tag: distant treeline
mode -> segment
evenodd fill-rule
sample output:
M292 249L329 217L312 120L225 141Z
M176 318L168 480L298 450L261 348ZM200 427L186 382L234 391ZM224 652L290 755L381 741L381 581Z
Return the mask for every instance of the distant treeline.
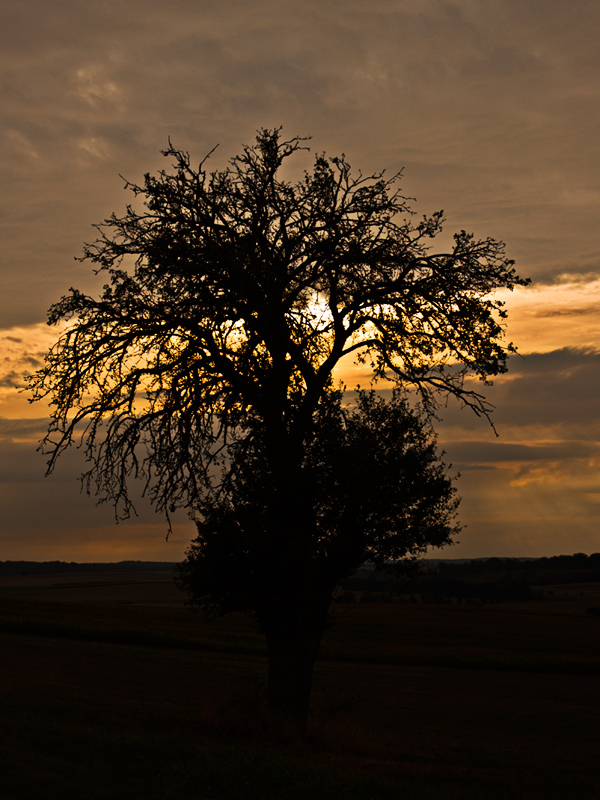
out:
M534 594L529 580L503 574L484 581L443 577L436 573L426 573L410 577L400 577L386 576L373 572L369 574L361 571L344 582L336 599L340 602L378 602L419 601L436 603L447 602L480 602L487 603L520 602L532 599Z
M43 562L27 561L5 561L0 563L0 575L50 574L55 573L97 573L167 571L173 571L176 563L168 562L136 561L124 561L112 563L85 563L54 561Z
M337 602L401 602L420 601L438 603L495 603L528 601L543 595L546 587L558 584L600 583L600 552L589 555L578 553L537 559L497 558L466 560L425 560L416 563L408 573L399 575L384 571L379 572L367 564L342 583L336 595ZM70 573L95 573L174 572L175 562L127 561L104 563L6 561L0 563L0 575L36 575Z
M450 560L435 562L438 573L442 575L463 576L486 572L504 572L508 570L515 572L530 572L534 570L577 570L600 569L600 552L589 555L582 553L577 553L572 555L563 555L533 559L501 558L478 559L467 561L460 561L454 562Z
M578 554L536 559L498 558L452 561L425 561L407 575L396 575L386 572L378 572L366 566L342 583L337 596L338 602L390 602L405 601L487 603L520 602L533 599L543 593L542 587L557 584L589 583L600 582L600 552L590 555Z

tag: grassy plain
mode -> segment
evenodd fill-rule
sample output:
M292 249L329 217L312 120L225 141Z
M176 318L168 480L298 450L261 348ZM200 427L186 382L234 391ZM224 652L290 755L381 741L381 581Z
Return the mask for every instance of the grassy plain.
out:
M0 576L1 727L0 798L7 800L49 798L161 798L179 800L321 800L483 800L555 798L590 800L600 797L600 617L584 613L589 605L600 605L600 588L595 584L576 591L557 586L551 596L524 604L475 606L412 603L335 605L316 669L309 739L295 742L267 719L262 699L267 670L262 639L251 621L239 615L207 622L191 614L166 573Z

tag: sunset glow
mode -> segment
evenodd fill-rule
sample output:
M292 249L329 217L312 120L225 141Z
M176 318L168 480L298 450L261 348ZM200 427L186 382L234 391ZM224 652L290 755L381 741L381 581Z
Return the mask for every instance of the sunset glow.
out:
M112 509L78 493L83 454L75 450L51 478L44 479L44 459L35 449L47 426L48 406L28 403L22 376L38 369L60 331L45 324L47 309L73 286L97 296L106 278L73 259L97 236L93 226L133 199L122 183L170 167L159 153L169 142L190 152L195 166L219 143L206 169L222 169L260 127L283 125L285 135L314 136L298 159L299 178L317 153L346 154L353 168L367 174L385 168L387 178L403 168L400 185L418 216L445 208L444 234L432 242L433 251L450 247L454 230L502 239L521 276L532 278L532 286L498 294L508 313L506 337L519 351L492 387L476 386L495 405L494 426L451 401L439 409L438 438L455 470L460 471L461 517L466 526L460 545L442 556L539 556L600 549L597 520L600 507L600 243L598 239L597 100L600 69L596 34L600 8L588 4L580 15L558 0L530 4L509 0L503 4L382 2L365 6L351 1L341 14L335 4L234 3L235 13L223 7L149 5L142 19L134 4L109 15L91 4L10 2L4 34L7 75L3 97L2 291L0 297L0 494L4 508L0 534L5 559L115 560L129 558L179 560L190 538L190 522L182 515L168 544L165 524L140 500L140 518L115 527ZM334 375L350 389L370 386L371 370L348 356ZM324 306L322 326L331 322Z

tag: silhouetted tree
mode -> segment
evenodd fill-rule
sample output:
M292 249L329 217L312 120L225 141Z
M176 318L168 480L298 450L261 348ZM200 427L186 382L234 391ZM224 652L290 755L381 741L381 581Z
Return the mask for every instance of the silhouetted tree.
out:
M489 415L490 407L471 379L485 381L504 370L512 345L503 344L503 305L492 296L495 289L522 284L500 242L457 233L448 252L431 254L428 244L442 229L442 212L412 224L408 205L396 187L399 176L353 176L345 158L316 157L312 171L294 184L281 177L281 165L305 146L302 139L283 140L280 129L259 131L254 147L245 147L224 171L206 172L206 159L195 169L188 154L170 147L163 153L174 160L174 170L146 176L142 185L125 184L139 200L98 226L99 239L85 247L82 260L90 260L108 281L98 300L74 289L49 310L49 324L69 323L47 357L45 367L31 378L34 399L49 397L54 413L43 445L49 455L48 470L74 441L82 444L90 466L82 478L84 487L114 502L118 517L132 512L129 479L140 478L159 513L185 507L199 522L200 537L221 520L224 546L211 549L221 559L228 539L237 535L227 501L229 490L251 490L251 463L258 458L264 485L245 525L271 564L277 564L283 580L292 575L282 600L274 589L269 602L283 609L272 616L282 625L313 591L315 544L325 526L318 521L319 502L309 476L341 466L331 458L320 469L308 469L314 441L324 444L334 427L318 431L334 405L332 372L342 358L352 355L371 369L373 377L418 391L426 417L434 415L439 396L454 395L478 414ZM289 618L288 649L312 670L312 663L294 621ZM300 700L290 696L272 701L301 720L306 714L306 692ZM270 650L279 635L268 632L269 616L264 623ZM332 533L336 549L355 546ZM327 507L333 530L342 531L331 508ZM285 683L271 672L270 685ZM395 546L381 557L398 557Z
M198 510L198 536L178 570L178 580L193 605L206 612L252 611L266 635L269 664L269 699L271 707L303 722L308 711L312 673L332 595L340 582L367 560L382 568L391 560L396 564L425 551L430 546L448 545L459 528L453 523L458 501L444 464L439 460L427 417L411 408L398 391L388 402L372 393L359 392L357 404L344 409L341 391L325 395L314 415L311 438L306 442L301 462L294 469L296 497L281 527L279 516L273 519L273 492L280 483L272 471L261 422L250 438L231 447L225 488L207 494Z

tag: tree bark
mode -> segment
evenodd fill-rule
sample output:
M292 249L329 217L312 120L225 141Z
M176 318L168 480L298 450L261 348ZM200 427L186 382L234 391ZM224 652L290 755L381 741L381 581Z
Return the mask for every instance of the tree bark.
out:
M331 599L332 589L318 574L305 574L295 582L293 574L285 576L280 573L276 576L280 580L287 578L287 585L279 583L277 592L272 595L262 622L265 633L268 659L268 707L272 715L283 721L298 733L304 736L308 719L314 665L318 653Z
M271 483L268 501L270 542L261 563L264 574L262 602L258 617L265 633L268 659L268 706L271 713L303 735L307 724L314 667L335 583L315 558L314 549L318 537L311 494L304 484L305 476L301 468L302 451L298 442L291 441L284 428L278 431L275 425L269 433L268 449Z
M315 637L295 636L290 631L279 634L267 633L266 640L268 659L268 707L272 715L285 720L288 724L304 735L308 719L314 666L320 643L321 632L315 632Z

